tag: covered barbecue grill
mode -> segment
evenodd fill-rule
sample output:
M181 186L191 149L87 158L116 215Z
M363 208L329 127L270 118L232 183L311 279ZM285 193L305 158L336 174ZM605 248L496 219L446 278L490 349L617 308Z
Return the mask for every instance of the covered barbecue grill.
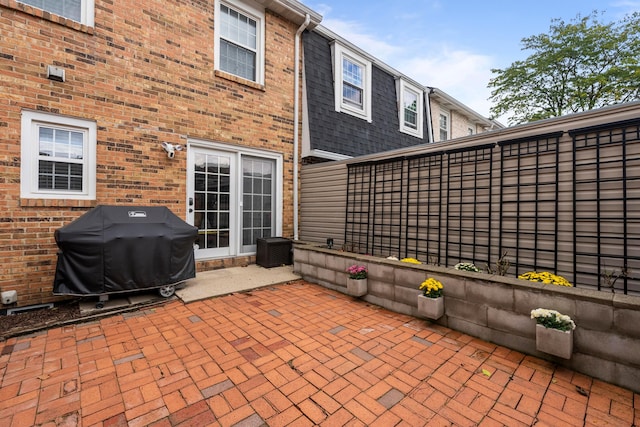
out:
M195 276L195 265L193 243L197 236L197 228L188 224L171 212L167 207L159 206L146 207L123 206L97 206L69 224L55 231L55 239L59 249L53 291L55 295L103 296L113 293L158 288L163 296L170 296L178 283Z

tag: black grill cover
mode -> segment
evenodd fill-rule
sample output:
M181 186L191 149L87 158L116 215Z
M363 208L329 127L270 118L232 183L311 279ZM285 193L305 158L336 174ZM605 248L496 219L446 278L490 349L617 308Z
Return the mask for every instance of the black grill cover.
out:
M195 265L193 244L197 235L197 228L188 224L163 206L144 207L122 206L97 206L69 224L55 231L55 239L59 248L53 293L64 295L96 295L159 287L180 282L195 277Z

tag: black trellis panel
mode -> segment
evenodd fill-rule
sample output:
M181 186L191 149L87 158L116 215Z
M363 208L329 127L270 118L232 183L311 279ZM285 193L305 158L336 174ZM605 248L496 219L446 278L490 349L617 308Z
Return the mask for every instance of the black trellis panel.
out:
M558 216L559 172L558 168L559 142L562 132L499 142L501 156L500 163L501 168L500 177L499 254L505 254L515 265L517 275L529 271L549 271L558 274Z
M601 290L638 294L640 291L640 206L640 118L606 125L570 130L573 143L573 188L574 194L573 247L574 281L594 286Z
M489 258L491 243L491 206L493 151L495 144L446 151L447 177L446 200L445 204L446 210L443 227L444 261L445 265L451 265L461 262L472 262L479 265L490 262Z
M371 240L367 253L380 256L397 256L398 252L402 245L402 218L404 186L404 159L392 159L384 162L378 162L373 166L372 187L371 224Z
M431 264L440 264L440 257L442 234L441 219L442 181L442 166L443 152L437 152L422 156L407 159L407 171L405 207L405 243L404 250L400 257L410 257L425 261Z
M369 205L372 194L370 185L373 167L372 163L365 163L363 164L352 164L348 166L347 199L347 204L345 226L345 249L357 253L367 253L369 244L369 236L370 212Z

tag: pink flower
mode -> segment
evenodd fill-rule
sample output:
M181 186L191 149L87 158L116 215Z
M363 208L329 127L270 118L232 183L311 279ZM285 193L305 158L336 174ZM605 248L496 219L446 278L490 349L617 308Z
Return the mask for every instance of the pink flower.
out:
M362 279L367 278L367 274L368 272L366 267L361 265L351 265L346 271L351 279Z

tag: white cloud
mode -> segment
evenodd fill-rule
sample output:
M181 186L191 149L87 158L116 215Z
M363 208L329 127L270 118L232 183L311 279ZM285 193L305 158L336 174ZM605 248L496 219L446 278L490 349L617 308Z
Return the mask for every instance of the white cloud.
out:
M313 9L319 13L324 16L328 15L332 11L332 7L329 5L323 3L319 3L321 4L314 5Z
M622 1L617 1L612 3L613 7L626 9L629 13L635 12L640 10L640 1L624 0Z
M489 109L491 104L487 99L490 95L490 90L486 87L492 75L490 70L493 66L491 57L462 50L453 50L442 48L438 51L430 48L428 55L400 58L396 58L395 68L421 83L427 86L437 87L484 116L489 116Z
M325 18L321 24L348 41L352 43L369 54L386 62L386 58L400 54L403 49L388 43L380 39L373 35L366 33L363 28L358 22L329 19ZM394 66L390 62L389 65Z

